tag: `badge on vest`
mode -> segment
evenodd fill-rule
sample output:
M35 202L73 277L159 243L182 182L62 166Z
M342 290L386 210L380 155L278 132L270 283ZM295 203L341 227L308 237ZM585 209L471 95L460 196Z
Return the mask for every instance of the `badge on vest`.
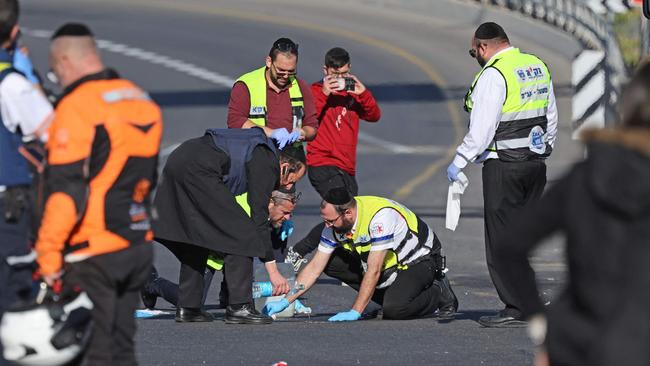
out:
M531 129L528 137L529 139L529 149L533 152L539 154L544 154L546 150L546 136L544 131L541 126L536 126Z
M529 67L519 68L514 71L517 75L520 82L524 82L538 80L544 78L544 73L542 67L539 65L527 66Z
M264 106L252 106L251 105L249 114L252 115L264 115L265 113L265 111Z

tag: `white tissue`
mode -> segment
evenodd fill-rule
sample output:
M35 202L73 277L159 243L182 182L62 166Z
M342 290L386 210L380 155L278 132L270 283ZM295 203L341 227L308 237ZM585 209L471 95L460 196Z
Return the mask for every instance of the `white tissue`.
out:
M462 195L469 184L468 177L461 171L458 175L458 180L449 184L446 214L446 228L455 232L461 212L460 197Z

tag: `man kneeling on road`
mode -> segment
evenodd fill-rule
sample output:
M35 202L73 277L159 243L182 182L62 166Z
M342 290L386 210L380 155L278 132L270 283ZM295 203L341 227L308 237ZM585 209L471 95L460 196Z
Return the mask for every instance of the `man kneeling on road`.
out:
M311 287L322 273L340 280L359 292L351 310L334 315L328 321L351 321L358 320L371 299L383 306L383 319L410 319L434 315L436 309L439 317L450 318L457 312L458 302L444 273L444 257L440 256L441 243L428 225L411 211L397 202L380 197L366 196L351 197L346 189L334 188L325 195L320 211L326 226L323 231L318 249L312 261L299 273L295 290L284 299L266 304L264 313L271 315L282 311Z

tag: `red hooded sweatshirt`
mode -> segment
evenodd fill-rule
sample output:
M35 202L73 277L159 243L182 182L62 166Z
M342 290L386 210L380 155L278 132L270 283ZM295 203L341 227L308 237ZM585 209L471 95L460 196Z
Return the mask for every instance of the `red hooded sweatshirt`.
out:
M318 130L316 138L307 145L307 165L312 166L335 166L354 176L356 172L356 153L360 118L371 123L380 120L381 112L371 92L367 89L359 95L346 92L335 92L326 97L322 90L322 82L312 83L312 92L316 108L316 113L320 124Z

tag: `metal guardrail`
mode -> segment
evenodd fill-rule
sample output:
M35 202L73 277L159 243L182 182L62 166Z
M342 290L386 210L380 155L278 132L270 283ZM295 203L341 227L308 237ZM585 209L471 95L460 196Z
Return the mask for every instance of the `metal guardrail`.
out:
M621 87L627 76L627 72L618 43L614 35L610 21L603 16L596 13L585 0L474 0L472 1L503 7L542 21L573 35L582 44L586 51L602 52L604 57L602 62L584 64L585 57L576 56L573 73L583 75L586 79L574 80L575 95L574 100L574 114L572 124L576 132L586 125L603 127L607 124L615 123L618 118L616 106ZM575 107L575 101L593 100L593 105ZM578 94L583 92L592 95L586 98L579 98ZM588 71L575 69L586 66L595 68ZM598 82L594 83L590 82L592 77L598 77ZM599 83L602 78L605 83ZM576 111L585 112L576 114ZM604 78L601 77L604 72Z
M459 2L472 2L505 8L531 18L541 21L570 34L581 43L584 49L580 54L574 56L572 84L574 89L572 125L576 136L585 127L603 127L607 124L613 124L619 119L616 106L621 87L627 78L627 72L619 46L614 34L610 20L606 18L616 11L622 11L630 7L629 0L455 0ZM438 0L357 0L358 2L386 7L397 7L426 14L438 5Z

